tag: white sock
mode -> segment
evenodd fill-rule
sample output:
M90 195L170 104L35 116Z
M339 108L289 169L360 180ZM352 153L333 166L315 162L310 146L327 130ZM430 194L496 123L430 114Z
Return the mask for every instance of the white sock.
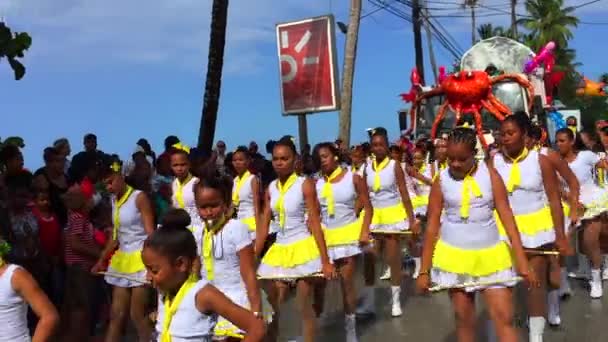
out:
M392 300L392 304L394 305L399 304L400 306L400 301L401 287L399 286L391 286Z
M555 322L556 318L560 316L560 305L559 290L552 290L548 292L548 314L549 322L552 324L558 324L560 323Z
M599 269L592 269L591 272L591 281L597 283L601 283L601 270Z
M543 335L545 327L546 321L544 317L541 317L537 316L535 317L530 317L529 320L529 331L530 341L536 341L542 341L542 335ZM539 336L541 339L539 340Z
M417 277L420 271L421 265L421 258L419 257L414 257L415 268L414 272L414 276Z
M355 314L346 314L345 317L345 324L346 338L347 342L352 342L357 341L356 328L356 318Z

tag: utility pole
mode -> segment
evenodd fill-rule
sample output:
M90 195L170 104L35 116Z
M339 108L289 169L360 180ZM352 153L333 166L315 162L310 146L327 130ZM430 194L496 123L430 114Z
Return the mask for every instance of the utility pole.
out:
M343 69L341 96L341 107L339 115L339 137L346 146L350 146L351 124L353 83L357 50L357 46L360 20L362 4L362 0L351 0L349 20L347 27Z
M425 85L424 70L424 65L422 45L421 30L421 8L419 0L412 0L412 13L413 31L414 37L415 57L416 67L420 77L422 85Z
M436 61L432 41L432 34L430 24L430 16L427 4L427 0L423 0L424 12L424 22L425 32L427 39L429 58L434 78L435 84L438 84L438 73Z

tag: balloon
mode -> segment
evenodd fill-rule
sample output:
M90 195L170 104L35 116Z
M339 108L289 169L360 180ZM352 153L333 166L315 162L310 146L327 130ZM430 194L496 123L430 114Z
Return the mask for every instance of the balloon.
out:
M535 71L539 65L543 64L547 64L547 62L550 62L549 69L553 69L554 62L553 53L555 48L555 44L553 41L549 41L541 50L537 55L532 58L525 64L524 69L524 73L529 74Z
M556 111L553 111L548 114L548 118L553 122L557 130L568 127L567 126L566 122L564 119L562 114L561 113Z
M606 85L602 82L595 82L590 80L583 76L582 86L577 88L576 93L579 96L607 96L606 92L604 88Z

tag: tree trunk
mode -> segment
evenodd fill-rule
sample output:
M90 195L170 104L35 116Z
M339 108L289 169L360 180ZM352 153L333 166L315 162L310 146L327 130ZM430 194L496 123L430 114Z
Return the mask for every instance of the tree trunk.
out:
M225 43L229 0L213 0L211 16L211 25L208 56L207 72L206 79L202 113L199 131L198 146L205 155L210 156L212 149L214 139L220 96L222 74Z
M415 55L415 61L417 70L420 77L421 84L425 86L424 68L424 64L421 33L421 19L420 15L421 11L419 0L412 0L412 18L414 39Z
M517 0L511 0L510 5L511 3L511 34L513 39L517 39L518 35L517 29L517 25L516 10Z
M472 4L471 7L471 11L472 29L472 44L473 46L476 42L476 23L475 8L475 4Z
M362 5L362 0L351 0L349 20L348 28L346 36L346 40L344 57L341 96L341 107L339 117L339 136L345 146L350 146L351 124L352 103L353 83L357 50L358 36Z
M429 21L430 15L427 6L427 0L424 0L423 4L424 8L424 24L427 41L429 57L430 62L435 83L438 84L438 71L434 51L432 41L432 34L430 25Z

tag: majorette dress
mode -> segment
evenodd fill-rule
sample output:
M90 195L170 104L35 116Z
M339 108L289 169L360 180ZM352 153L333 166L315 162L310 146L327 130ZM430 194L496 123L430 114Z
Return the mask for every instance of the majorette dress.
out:
M409 229L409 223L408 219L397 184L395 172L395 160L390 160L385 167L378 171L374 170L373 162L367 164L365 172L366 180L370 193L370 198L374 211L370 228L371 233L387 233L405 231Z
M317 195L321 206L321 221L330 259L337 260L360 254L362 249L358 246L362 227L362 219L357 218L355 207L357 195L354 183L354 174L350 171L346 171L341 179L336 183L329 183L331 190L331 196L328 196L326 190L327 182L325 178L321 177L316 184Z
M422 216L426 215L428 206L428 202L430 193L430 186L420 180L410 176L406 172L406 183L414 211L414 214ZM431 170L430 165L424 164L418 171L421 175L428 179L432 179Z
M281 208L277 205L281 196L278 187L278 179L269 184L270 203L273 216L278 228L276 242L271 246L259 265L258 274L261 278L283 279L295 279L305 277L320 272L322 268L319 249L313 237L309 231L305 217L306 207L302 189L306 178L297 176L292 186L288 188L284 195Z
M118 248L114 253L110 261L108 272L126 276L130 278L145 280L146 270L141 257L141 253L144 241L147 237L140 211L137 207L136 200L141 191L136 190L126 190L131 193L122 205L118 206L116 197L112 196L112 216L118 225L115 229L118 243ZM125 288L138 287L143 286L143 283L115 277L106 274L105 281L111 285Z
M570 207L568 203L562 199L562 206L564 214L564 229L566 233L569 231L570 225ZM540 155L549 156L549 148L542 146L540 147L535 149ZM565 182L558 173L558 178L560 182L560 186L566 187Z
M435 247L432 264L431 277L433 283L445 287L471 282L485 282L506 281L498 284L470 286L463 290L470 292L490 288L513 286L514 282L509 280L514 277L513 264L509 245L504 241L500 237L494 216L494 208L493 191L489 171L484 162L478 164L477 171L465 181L452 179L447 168L440 172L440 184L444 202L444 211L441 222L440 235ZM468 198L469 206L466 205L464 198Z
M205 240L205 226L193 226L193 234L196 240L201 262L201 278L209 282L217 288L236 304L249 310L251 308L245 285L240 270L240 260L238 253L243 249L251 245L253 241L250 236L247 226L241 220L230 219L219 232L214 234L210 232L208 238ZM218 322L214 330L215 338L228 337L242 338L245 333L223 317L219 317ZM264 316L267 322L272 321L272 310L263 292L261 292Z
M522 160L510 162L506 161L502 153L496 154L494 158L494 166L506 185L509 201L520 235L523 247L531 249L555 242L555 231L550 209L544 185L538 152L531 150ZM502 239L507 239L505 230L497 215L496 217Z
M254 200L252 184L255 176L247 172L241 178L235 177L233 185L232 196L236 212L236 218L247 225L252 239L255 239L256 233L256 226Z
M175 313L171 320L169 327L169 332L172 342L211 342L213 335L213 329L216 325L218 318L215 314L208 315L200 312L196 307L196 295L200 289L204 288L209 283L205 280L199 280L193 287L189 289L179 304ZM155 329L158 336L157 342L161 342L161 337L165 315L164 295L158 294L158 311Z
M568 163L571 169L578 179L580 186L580 195L579 199L585 208L584 214L581 218L581 221L594 218L598 216L604 212L608 211L608 190L602 188L597 185L594 180L594 174L596 165L600 160L599 155L589 151L579 151L572 162Z
M192 226L197 225L201 223L199 214L196 206L194 192L194 187L200 180L196 177L190 176L186 180L185 184L181 184L177 178L174 179L172 183L172 193L171 200L173 208L179 208L183 209L188 212L191 218Z

